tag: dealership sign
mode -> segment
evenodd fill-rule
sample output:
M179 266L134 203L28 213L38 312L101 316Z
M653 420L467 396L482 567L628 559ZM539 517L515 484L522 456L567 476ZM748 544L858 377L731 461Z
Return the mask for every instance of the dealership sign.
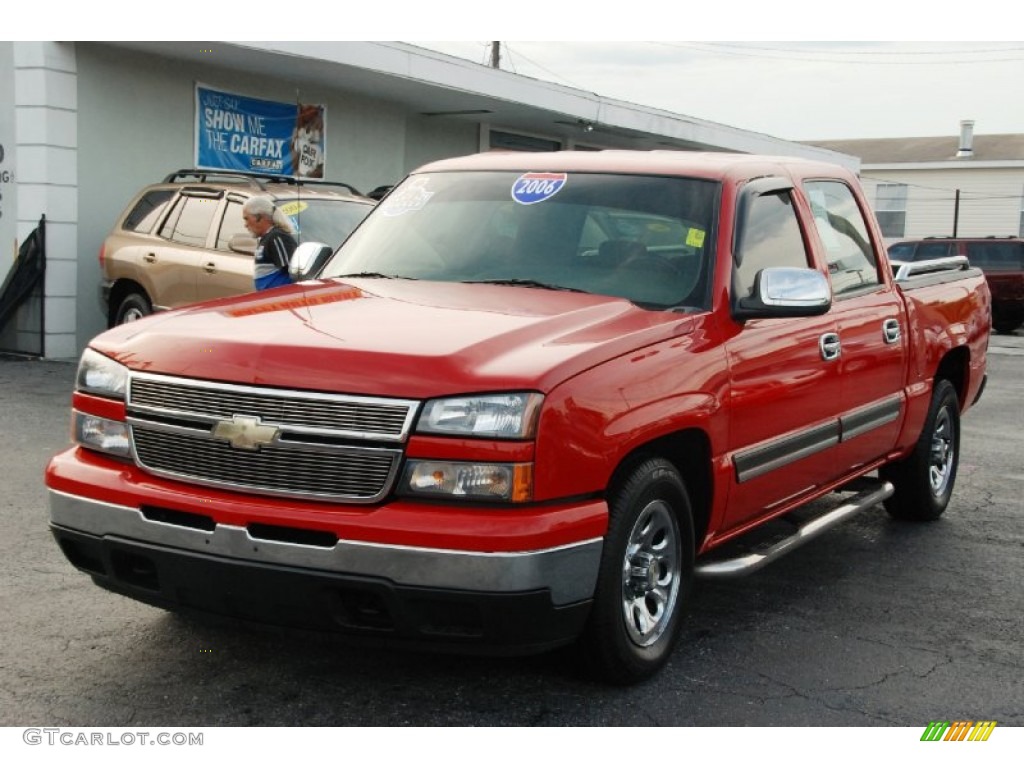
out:
M217 90L196 84L196 167L260 173L307 178L324 178L326 106L268 101Z

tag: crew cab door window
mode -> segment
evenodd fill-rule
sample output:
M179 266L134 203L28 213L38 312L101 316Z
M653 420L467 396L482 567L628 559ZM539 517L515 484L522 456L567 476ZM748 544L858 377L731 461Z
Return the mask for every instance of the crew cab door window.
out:
M804 188L809 200L818 234L824 248L834 297L841 300L845 295L880 285L877 262L863 214L850 188L839 180L805 181Z
M758 272L769 267L798 267L807 268L809 264L802 233L789 191L785 190L775 193L759 195L750 199L745 215L741 219L734 252L734 297L738 299L751 297Z

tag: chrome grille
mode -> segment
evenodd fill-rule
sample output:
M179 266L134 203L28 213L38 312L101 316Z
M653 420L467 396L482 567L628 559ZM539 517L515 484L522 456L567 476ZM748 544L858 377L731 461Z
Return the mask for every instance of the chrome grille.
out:
M414 401L316 393L216 383L148 374L132 374L128 387L127 410L136 462L156 475L182 479L202 485L288 497L325 499L354 503L372 503L385 497L392 489L418 403ZM258 431L243 440L240 434L251 428Z
M207 420L229 419L238 414L259 416L263 422L315 430L322 433L371 439L397 441L406 438L416 405L414 401L354 397L213 384L178 379L132 376L128 404L129 409L170 415L199 416Z
M298 497L320 497L365 502L377 500L389 490L401 453L398 449L368 449L364 448L324 450L320 447L280 445L264 447L257 451L235 450L227 443L196 435L133 424L132 437L139 464L155 473L184 478L204 484Z

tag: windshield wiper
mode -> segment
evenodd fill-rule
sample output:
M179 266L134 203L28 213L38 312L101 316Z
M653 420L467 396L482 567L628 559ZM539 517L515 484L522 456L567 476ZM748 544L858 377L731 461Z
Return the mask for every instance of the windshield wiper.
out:
M413 278L399 275L391 275L378 272L360 272L338 275L332 275L331 279L358 278L370 278L393 279L399 279L414 280L417 278Z
M497 279L471 280L460 281L467 284L486 284L516 286L538 288L557 291L565 291L581 293L589 293L589 292L578 288L548 284L533 280L525 279Z

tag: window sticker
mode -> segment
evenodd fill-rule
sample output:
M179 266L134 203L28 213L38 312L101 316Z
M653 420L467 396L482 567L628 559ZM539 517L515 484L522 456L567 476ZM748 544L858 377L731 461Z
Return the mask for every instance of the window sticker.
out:
M687 234L686 241L686 245L695 248L703 248L706 233L704 230L693 228L689 228Z
M560 191L566 183L567 173L553 173L531 172L522 175L513 184L511 194L514 201L524 205L530 205L548 200Z
M433 195L433 191L428 189L430 181L429 177L422 177L412 179L397 190L390 193L380 205L381 212L387 216L399 216L411 212L421 210Z
M278 207L287 217L294 217L309 207L308 202L296 200L294 201L290 201Z

